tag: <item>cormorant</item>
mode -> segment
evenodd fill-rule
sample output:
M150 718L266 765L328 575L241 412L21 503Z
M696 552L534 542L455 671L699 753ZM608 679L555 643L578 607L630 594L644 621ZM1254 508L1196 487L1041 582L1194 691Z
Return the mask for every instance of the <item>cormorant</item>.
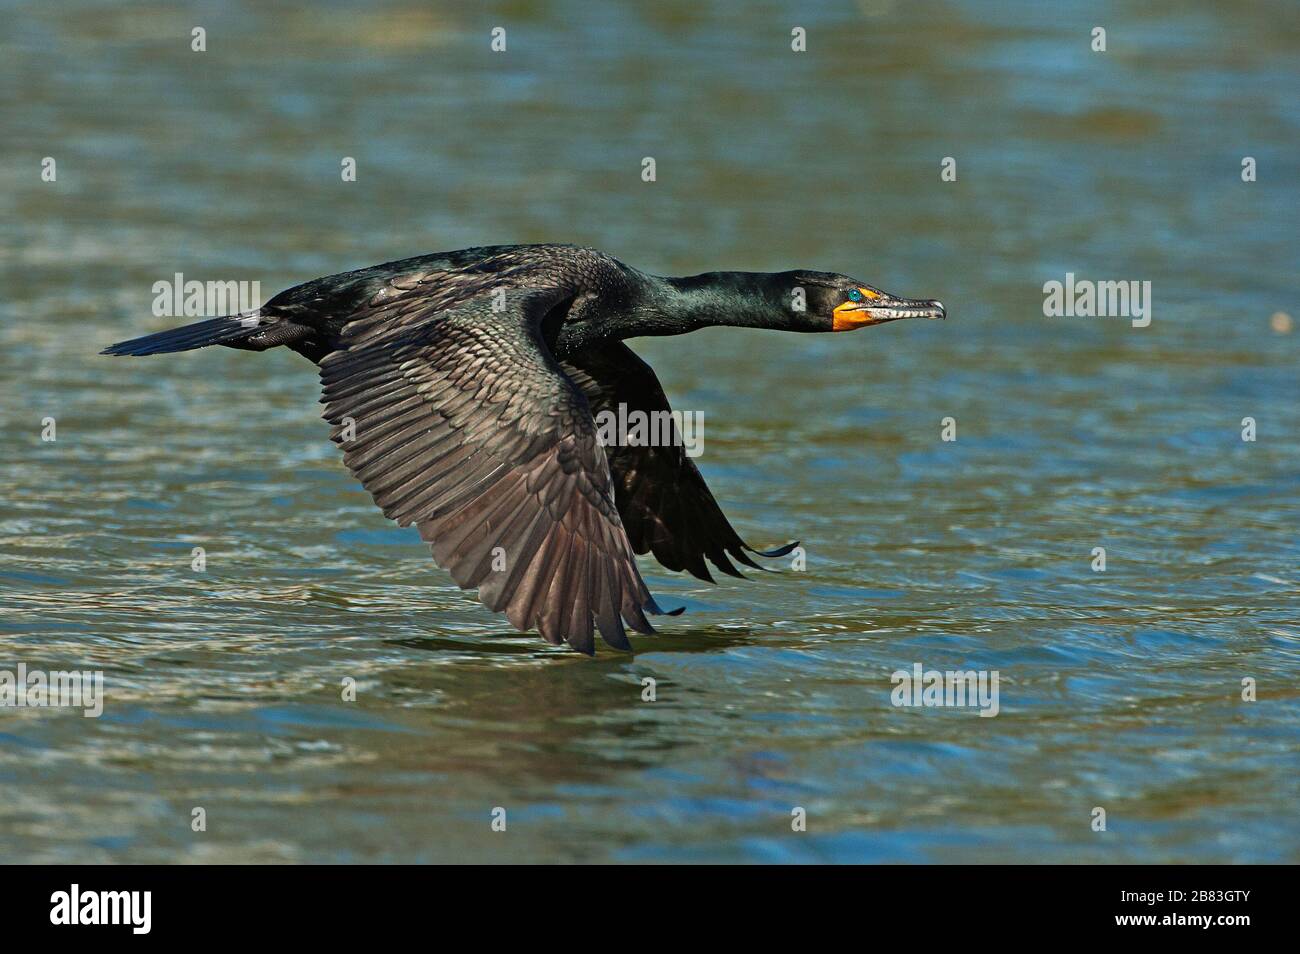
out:
M726 574L741 576L733 562L759 568L746 551L771 558L789 553L795 544L764 552L749 548L733 530L680 441L667 446L602 446L594 421L603 409L666 413L670 407L653 370L623 342L627 338L681 334L714 325L810 332L844 331L911 317L945 318L939 301L901 299L845 275L803 270L774 273L716 272L680 278L650 276L593 249L562 245L518 245L475 248L416 257L317 279L286 290L253 312L213 319L115 344L103 354L150 355L217 345L255 351L285 345L319 365L326 420L348 466L387 516L403 526L414 524L452 578L520 630L536 628L547 641L594 654L593 621L609 646L631 649L623 623L640 633L654 633L644 614L661 613L640 575L634 555L652 552L661 565L713 582L705 559Z

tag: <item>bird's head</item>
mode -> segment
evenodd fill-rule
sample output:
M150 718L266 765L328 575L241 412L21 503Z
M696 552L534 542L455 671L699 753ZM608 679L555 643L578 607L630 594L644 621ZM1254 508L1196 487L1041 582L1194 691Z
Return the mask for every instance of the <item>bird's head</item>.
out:
M796 316L803 310L802 323L810 331L848 331L907 318L946 318L946 309L938 300L900 298L859 280L833 273L798 271L782 275L788 290L788 306Z
M776 273L744 272L714 272L680 278L644 279L654 322L640 321L634 329L637 334L676 334L709 326L733 326L802 332L845 331L907 318L946 318L943 303L933 300L899 298L856 279L833 273L796 270Z

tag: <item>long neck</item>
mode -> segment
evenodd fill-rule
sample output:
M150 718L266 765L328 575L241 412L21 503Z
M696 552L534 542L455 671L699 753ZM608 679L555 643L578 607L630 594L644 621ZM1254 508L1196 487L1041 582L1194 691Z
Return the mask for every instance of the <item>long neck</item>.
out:
M636 324L640 335L667 335L680 334L711 326L728 326L790 330L792 314L781 299L781 290L772 281L773 276L762 272L709 272L691 277L664 278L647 275L636 309Z

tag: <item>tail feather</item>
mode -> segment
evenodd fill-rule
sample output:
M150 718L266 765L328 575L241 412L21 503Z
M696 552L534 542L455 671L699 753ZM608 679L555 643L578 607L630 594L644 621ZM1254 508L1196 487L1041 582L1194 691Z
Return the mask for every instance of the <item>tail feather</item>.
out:
M101 354L138 356L186 351L217 344L226 344L257 335L263 323L255 315L229 316L206 320L114 344L105 349Z

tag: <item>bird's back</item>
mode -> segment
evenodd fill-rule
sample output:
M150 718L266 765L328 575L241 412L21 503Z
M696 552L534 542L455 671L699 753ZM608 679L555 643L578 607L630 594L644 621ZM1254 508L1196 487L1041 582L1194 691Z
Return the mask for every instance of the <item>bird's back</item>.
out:
M622 269L614 259L595 249L558 244L483 246L416 256L318 278L280 292L266 304L272 310L304 311L346 315L367 305L378 295L409 291L420 285L460 300L482 287L565 286L590 283L612 269Z

